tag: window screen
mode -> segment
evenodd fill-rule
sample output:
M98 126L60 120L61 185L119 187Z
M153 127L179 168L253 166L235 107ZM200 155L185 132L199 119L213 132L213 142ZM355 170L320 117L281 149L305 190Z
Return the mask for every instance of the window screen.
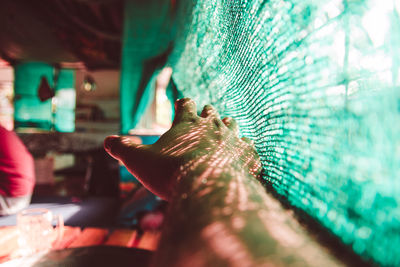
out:
M265 170L264 180L291 204L307 213L336 235L357 253L380 264L389 266L400 265L400 91L399 87L400 63L400 2L393 0L268 0L200 0L196 1L180 1L178 34L170 61L174 70L173 77L179 91L195 100L200 108L205 104L212 103L222 115L234 117L241 127L241 134L254 140Z

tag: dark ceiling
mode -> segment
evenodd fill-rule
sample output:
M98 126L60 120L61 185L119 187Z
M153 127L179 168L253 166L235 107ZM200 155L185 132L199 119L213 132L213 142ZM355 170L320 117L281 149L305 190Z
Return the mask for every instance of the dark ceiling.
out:
M55 64L63 62L83 62L88 69L117 69L120 65L123 16L123 0L42 0L38 1L26 0L0 0L1 5L0 12L0 57L13 64L26 61L40 61Z

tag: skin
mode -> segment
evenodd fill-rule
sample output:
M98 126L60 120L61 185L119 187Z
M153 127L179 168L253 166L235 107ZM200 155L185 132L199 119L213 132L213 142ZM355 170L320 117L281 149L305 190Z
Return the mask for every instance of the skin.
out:
M254 178L258 176L261 170L261 164L252 142L249 138L238 138L238 127L236 121L231 118L220 119L216 110L210 105L206 105L198 117L195 102L187 97L175 102L175 116L172 127L153 145L137 145L128 138L116 136L110 136L105 139L104 146L106 151L115 158L123 162L129 171L149 190L165 200L170 200L176 189L179 179L182 178L182 173L190 170L189 165L196 163L200 164L214 158L229 158L229 162L224 162L224 166L217 166L221 168L231 165L235 161L236 166L249 174Z
M130 172L141 181L146 188L170 203L159 247L153 259L153 266L271 266L337 266L336 262L302 231L300 226L283 210L279 203L266 193L258 180L261 170L261 163L251 140L238 137L238 126L232 118L220 119L216 110L212 106L206 105L198 117L194 101L185 97L175 103L175 116L172 127L153 145L136 145L125 137L110 136L105 139L104 145L107 152L115 158L123 162Z

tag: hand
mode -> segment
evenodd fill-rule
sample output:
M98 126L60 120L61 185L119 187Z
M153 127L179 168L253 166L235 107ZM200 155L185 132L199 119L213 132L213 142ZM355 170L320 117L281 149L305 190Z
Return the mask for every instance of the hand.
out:
M130 172L148 189L165 200L170 200L179 179L184 179L186 173L191 172L193 178L193 172L204 173L207 168L217 174L229 169L243 170L255 177L259 175L261 168L260 160L250 139L238 137L238 127L235 121L231 118L220 119L216 110L210 105L205 106L200 116L197 115L196 106L193 100L186 98L175 101L175 116L172 127L153 145L139 145L132 143L128 137L110 136L105 139L104 146L107 152L115 158L122 161Z

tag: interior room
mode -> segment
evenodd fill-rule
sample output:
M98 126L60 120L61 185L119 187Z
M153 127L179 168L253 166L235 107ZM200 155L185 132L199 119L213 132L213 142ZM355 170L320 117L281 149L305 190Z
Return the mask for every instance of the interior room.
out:
M0 266L373 266L400 266L400 63L400 3L396 0L322 0L200 0L194 1L172 0L1 0L0 5Z

